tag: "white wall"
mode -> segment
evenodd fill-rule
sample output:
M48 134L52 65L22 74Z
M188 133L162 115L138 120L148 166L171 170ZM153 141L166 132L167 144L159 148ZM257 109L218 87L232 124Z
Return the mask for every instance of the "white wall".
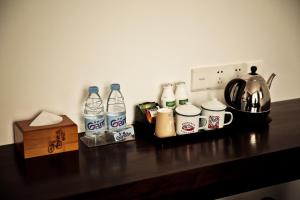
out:
M265 62L264 68L259 70L263 74L274 72L278 75L274 81L271 91L273 101L300 97L300 1L296 0L231 0L223 1L201 0L48 0L28 0L24 1L10 0L0 0L0 101L1 108L0 123L0 145L13 143L12 123L16 120L30 119L42 109L67 115L82 127L80 120L80 105L87 94L85 90L90 85L100 86L102 96L106 99L109 83L119 82L126 100L129 123L133 120L134 105L146 101L157 101L161 91L161 83L185 80L190 87L190 70L193 66L218 64L261 59ZM200 92L191 94L194 104L199 105L214 92ZM222 98L222 90L216 93Z

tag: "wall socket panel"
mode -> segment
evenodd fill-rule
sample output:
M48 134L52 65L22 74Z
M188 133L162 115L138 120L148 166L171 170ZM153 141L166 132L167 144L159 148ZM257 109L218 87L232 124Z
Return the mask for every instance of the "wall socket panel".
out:
M192 68L191 75L191 90L192 92L204 90L220 89L224 89L228 82L234 78L238 78L244 75L249 72L247 63L236 63L238 64L217 65L213 66L201 67L193 69Z

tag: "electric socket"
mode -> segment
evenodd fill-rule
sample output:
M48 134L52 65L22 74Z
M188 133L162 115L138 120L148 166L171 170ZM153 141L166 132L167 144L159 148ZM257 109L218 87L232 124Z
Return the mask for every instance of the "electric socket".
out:
M191 74L191 91L195 92L196 91L206 90L217 89L224 89L228 82L233 79L235 78L239 78L245 74L248 73L248 67L247 63L239 63L235 64L219 65L212 66L200 67L192 69Z

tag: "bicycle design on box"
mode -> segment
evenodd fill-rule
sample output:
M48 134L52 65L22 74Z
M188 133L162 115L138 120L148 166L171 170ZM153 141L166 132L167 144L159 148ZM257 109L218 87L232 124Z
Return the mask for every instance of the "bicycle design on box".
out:
M56 147L56 149L60 149L62 148L62 144L64 140L65 142L65 131L62 129L60 129L56 131L56 140L49 141L48 151L49 153L53 153Z

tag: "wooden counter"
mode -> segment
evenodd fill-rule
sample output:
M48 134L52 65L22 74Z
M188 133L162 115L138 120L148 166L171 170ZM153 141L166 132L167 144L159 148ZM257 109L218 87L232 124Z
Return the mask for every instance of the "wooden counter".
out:
M300 175L299 157L300 153L300 99L279 102L273 103L271 113L272 121L269 125L257 127L229 128L219 131L215 135L163 142L156 142L147 136L148 132L144 127L136 126L135 130L138 138L134 141L93 148L88 148L80 143L79 152L73 152L52 156L22 160L16 153L13 145L0 146L0 193L1 199L56 199L60 198L81 199L156 199L160 198L175 199L181 199L195 195L196 199L217 198L266 186L299 179Z

